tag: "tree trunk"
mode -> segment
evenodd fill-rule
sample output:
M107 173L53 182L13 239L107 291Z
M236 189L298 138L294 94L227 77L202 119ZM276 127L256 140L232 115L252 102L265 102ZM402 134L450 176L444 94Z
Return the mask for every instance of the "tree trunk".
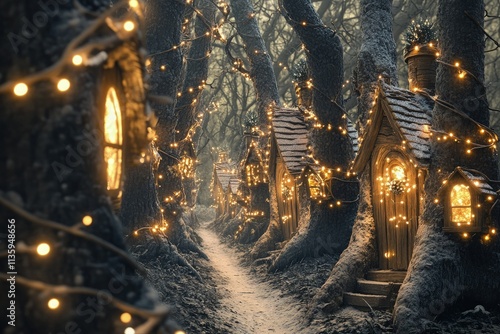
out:
M499 281L498 242L489 244L478 236L474 237L468 242L448 233L442 231L444 213L442 204L433 202L443 181L457 166L479 170L493 180L498 179L498 171L496 163L496 150L489 147L475 150L467 155L465 142L437 141L434 134L431 143L431 163L428 177L425 184L426 201L418 232L413 255L408 273L397 298L394 315L398 333L416 333L424 330L426 322L444 311L459 300L488 305L498 302ZM436 84L436 93L439 99L434 108L432 126L434 132L442 131L455 133L458 138L469 138L474 142L488 145L489 133L481 134L480 129L472 120L487 126L489 117L488 105L484 92L484 38L482 30L484 7L483 1L451 0L441 0L438 9L438 38L442 55L440 60L451 65L439 63ZM464 78L459 78L459 70L453 65L459 61L459 67L468 71ZM498 213L492 217L498 221ZM463 112L466 116L453 111ZM440 103L444 100L448 105Z
M328 202L311 200L308 218L308 222L299 222L299 231L287 244L269 270L279 270L307 256L317 256L326 252L338 255L347 245L355 215L357 206L358 184L350 180L344 180L348 166L354 156L351 142L348 136L339 131L338 127L347 128L346 120L343 108L342 86L343 78L343 52L339 37L330 29L325 26L308 0L285 0L283 4L286 19L298 35L307 51L307 61L314 87L313 98L313 110L318 123L322 124L324 128L314 128L310 136L313 154L322 166L332 170L341 169L341 173L335 175L331 182L332 199ZM334 131L325 130L328 124L333 126ZM337 200L343 203L340 206L336 204ZM335 206L329 206L335 202Z
M376 0L362 0L360 18L362 33L362 44L355 73L355 83L358 94L358 110L361 125L366 120L368 112L372 105L376 83L380 74L387 80L390 80L393 84L397 84L396 75L396 48L392 36L392 29L391 0L380 1ZM326 312L330 312L339 308L342 303L343 292L353 289L356 285L356 280L374 264L376 252L375 223L374 223L370 172L367 168L360 177L360 186L361 190L360 203L351 238L349 245L342 254L332 271L328 279L315 297L313 305Z
M131 53L122 56L137 56L139 45L136 37L125 41L114 39L116 33L107 28L93 30L94 25L101 20L99 27L105 27L104 17L110 17L117 24L114 10L103 15L102 11L110 6L109 1L93 1L86 10L96 15L88 15L72 2L62 5L53 2L43 2L45 9L39 3L31 1L3 1L0 5L0 21L5 32L11 32L23 38L22 43L13 48L5 37L1 42L0 83L0 158L4 163L0 164L0 215L3 219L2 234L7 235L7 224L15 226L9 229L15 239L16 254L14 267L7 267L7 256L2 256L0 289L7 292L6 272L15 272L15 327L9 327L3 319L0 331L4 333L72 332L95 333L123 333L126 327L133 326L137 332L161 332L166 314L151 290L135 270L143 271L125 250L120 224L112 209L106 186L102 137L92 135L99 132L101 103L100 99L104 65L72 67L72 52L61 58L66 47L87 29L92 37L84 40L77 47L96 42L92 50L105 50L108 56L112 54L114 47L129 43ZM4 86L12 82L27 82L29 92L24 96L16 96ZM35 73L39 74L62 58L63 67L52 67L52 72L37 80L27 77ZM65 76L70 82L70 88L64 92L58 91L53 80ZM51 251L45 256L37 255L36 248L41 243L48 243ZM123 311L132 314L132 322L126 325L119 320ZM0 304L4 311L13 303L2 296ZM7 254L7 245L3 243L1 254ZM138 75L140 80L138 89L142 88L142 76ZM135 61L133 69L141 68ZM143 107L144 100L135 101ZM117 44L109 43L111 37Z
M268 112L271 105L280 105L277 84L270 57L260 32L253 7L250 0L231 0L230 3L232 12L235 18L237 32L241 37L245 44L245 51L250 62L250 70L249 76L253 83L256 95L257 105L257 111L259 119L260 136L258 149L264 152L267 148L270 133L269 126L270 124ZM266 213L261 222L268 223L266 218L276 216L270 210L269 203L272 203L274 199L270 196L270 182L269 187L265 186L260 186L253 189L246 189L242 192L249 192L252 210L259 210ZM243 146L243 152L249 147Z

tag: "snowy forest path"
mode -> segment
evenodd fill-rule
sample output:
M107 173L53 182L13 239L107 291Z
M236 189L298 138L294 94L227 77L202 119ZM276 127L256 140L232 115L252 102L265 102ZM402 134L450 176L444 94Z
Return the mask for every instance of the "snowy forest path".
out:
M221 318L232 328L231 333L240 334L267 333L300 333L300 326L301 312L296 301L289 297L281 296L279 291L265 282L261 282L252 274L248 268L241 265L235 250L229 248L221 242L217 235L204 224L198 231L199 235L203 238L203 249L208 256L212 266L216 272L214 276L219 291L222 295L221 303L223 307L219 310Z

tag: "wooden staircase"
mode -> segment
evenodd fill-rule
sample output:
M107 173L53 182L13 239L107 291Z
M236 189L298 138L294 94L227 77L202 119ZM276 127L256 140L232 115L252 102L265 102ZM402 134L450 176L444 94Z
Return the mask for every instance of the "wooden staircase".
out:
M365 279L358 279L355 292L344 292L343 299L345 305L353 306L359 309L368 310L371 308L376 309L385 309L393 307L400 287L406 275L406 271L380 270L373 270L368 272Z

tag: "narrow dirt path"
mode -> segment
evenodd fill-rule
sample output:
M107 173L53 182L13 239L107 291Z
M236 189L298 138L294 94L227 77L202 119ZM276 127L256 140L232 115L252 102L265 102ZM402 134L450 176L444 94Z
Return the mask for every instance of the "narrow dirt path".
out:
M217 235L204 225L197 231L203 239L203 249L210 259L211 264L216 272L214 276L219 290L223 297L221 301L223 307L220 311L220 315L232 328L231 333L240 334L269 333L301 333L299 323L303 315L294 299L280 296L280 292L264 282L259 282L249 270L241 265L234 250L221 243Z

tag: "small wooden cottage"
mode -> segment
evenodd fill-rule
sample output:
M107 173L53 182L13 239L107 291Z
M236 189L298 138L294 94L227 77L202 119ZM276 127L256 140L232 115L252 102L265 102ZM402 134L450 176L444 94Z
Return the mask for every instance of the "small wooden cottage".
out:
M219 162L214 164L213 181L213 197L215 201L216 211L216 219L224 216L235 217L237 205L236 199L239 185L241 181L237 178L236 167L227 162Z
M423 186L430 157L430 148L429 144L431 115L433 104L432 100L404 89L381 83L376 94L376 98L364 136L360 139L359 150L352 167L354 172L359 173L366 169L370 170L373 201L379 256L379 269L406 270L412 255L413 247L418 224L418 218L422 208L422 198Z
M310 199L320 199L325 197L328 192L329 182L320 176L319 168L309 156L309 141L308 137L309 127L301 110L296 108L283 108L275 107L273 114L269 166L269 173L276 181L277 204L283 233L285 240L290 239L298 228L301 205L308 205L307 202L300 202L300 191L306 191ZM357 148L357 133L352 124L348 121L348 132L351 139L355 139L355 151Z

